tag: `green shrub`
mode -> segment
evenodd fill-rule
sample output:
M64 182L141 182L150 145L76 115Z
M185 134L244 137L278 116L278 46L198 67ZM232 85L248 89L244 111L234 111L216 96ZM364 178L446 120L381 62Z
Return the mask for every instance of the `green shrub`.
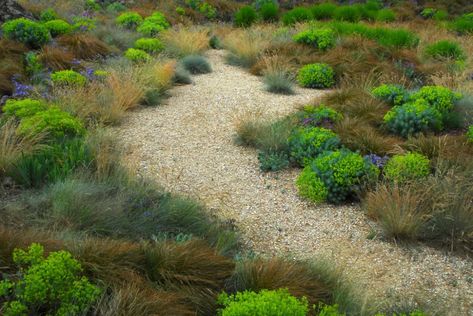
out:
M329 123L333 124L339 121L343 118L343 115L335 110L322 104L318 106L307 105L303 107L302 111L297 114L300 122L304 125L313 125L315 126L322 125L325 123Z
M288 155L284 152L260 152L258 155L258 159L260 166L261 171L278 171L287 168L289 165L289 159Z
M305 44L313 46L321 50L325 50L329 48L334 46L335 42L335 38L334 33L331 29L327 28L316 29L312 28L307 30L306 30L296 34L293 38L296 42Z
M390 181L403 182L417 179L425 177L430 174L430 163L429 159L425 156L421 154L417 153L410 153L403 155L394 155L387 163L384 168L384 175L386 179Z
M58 20L52 20L45 23L44 24L44 25L48 30L53 38L54 37L61 35L70 33L73 29L72 25L71 25L67 22L66 21L57 19Z
M92 18L84 16L77 16L72 18L73 22L73 30L79 32L85 32L90 31L96 29L97 25L97 20L94 18Z
M323 3L316 5L312 6L311 9L312 17L317 20L330 19L334 17L335 10L337 9L337 5L336 4L327 2L328 3Z
M39 47L44 44L48 43L50 40L50 35L48 29L43 25L25 18L20 18L12 20L6 22L2 25L2 29L4 36L10 39L16 40L23 43L35 48Z
M279 10L279 8L277 4L270 2L269 2L262 5L258 12L259 15L262 20L268 22L273 22L278 20Z
M160 32L164 31L166 29L170 26L169 22L166 20L165 15L158 11L156 12L155 12L150 16L144 19L143 23L137 28L137 31L145 35L150 36L154 36Z
M297 78L298 81L301 86L309 88L330 88L335 84L334 73L333 69L329 65L321 63L314 64L309 64L304 66L299 70Z
M426 100L430 107L435 109L443 115L453 110L456 102L462 98L462 94L456 93L445 87L439 86L425 86L411 96L412 100L421 99Z
M472 125L470 126L469 127L467 133L467 138L469 142L473 143L473 125Z
M334 12L334 18L337 20L342 21L353 22L357 22L362 18L361 13L359 7L354 5L344 5L336 8Z
M442 114L435 109L429 106L428 102L423 99L417 99L416 101L407 103L399 106L394 106L384 117L384 121L389 131L390 131L403 137L407 137L420 132L427 132L432 130L437 131L442 129Z
M295 23L304 22L308 21L312 19L312 15L310 10L308 8L302 7L295 7L287 12L283 15L282 20L285 25L294 25Z
M304 316L308 314L309 309L307 300L305 297L298 299L290 294L287 289L280 289L276 290L262 290L258 293L251 291L238 292L233 295L229 295L223 292L218 298L218 303L225 307L219 311L218 315L225 316L245 316L249 315L268 316L286 315L289 316Z
M59 19L59 17L55 10L53 8L49 8L42 11L41 10L40 17L40 21L42 22L46 22L54 20Z
M405 88L399 85L387 84L382 84L371 91L372 95L376 97L391 105L402 105L407 101L409 97L408 93Z
M133 62L145 62L151 59L151 56L146 52L140 49L130 48L125 52L124 56L129 60Z
M134 48L142 50L148 53L156 53L162 51L164 48L164 46L160 40L156 38L140 38L135 42L134 47Z
M67 136L84 135L85 130L80 120L57 108L52 107L44 111L37 112L33 115L26 117L22 119L18 128L18 133L29 135L31 134L36 135L45 132L54 137L60 138Z
M41 73L43 69L43 66L39 59L37 54L34 52L29 51L31 52L26 53L25 56L25 69L28 75L33 76L37 75Z
M218 36L214 35L212 35L209 40L209 46L213 49L222 49L223 47L221 41Z
M191 55L184 57L181 61L182 66L188 71L193 74L203 74L212 72L212 69L209 63L205 57L198 55Z
M313 158L325 151L337 149L340 145L340 140L336 134L330 130L319 127L308 127L304 128L297 128L289 138L289 142L291 159L301 166L305 165Z
M250 6L244 6L235 13L234 20L234 24L239 27L248 27L252 25L256 20L257 18L257 14L254 8Z
M29 117L34 115L39 112L47 110L48 107L46 103L40 100L36 100L27 98L27 99L18 100L12 99L8 99L2 109L6 116L15 116L21 119Z
M128 29L136 29L143 21L143 19L141 15L136 12L127 12L120 14L116 19L116 23Z
M451 23L450 27L459 34L462 35L469 34L473 33L473 14L469 13L457 18Z
M341 203L351 196L356 193L360 185L366 181L376 178L378 174L378 168L359 154L344 149L339 151L328 151L323 153L316 158L309 162L298 179L297 183L300 193L316 202L322 201L323 193L319 194L315 191L320 190L326 192L326 200L333 203Z
M9 298L3 307L5 315L11 316L44 313L58 315L76 315L85 314L92 304L100 297L101 289L90 283L86 277L82 276L82 268L79 262L72 257L70 253L65 251L51 252L46 259L44 255L44 249L41 245L33 243L27 250L15 249L13 253L13 260L19 268L19 279L6 280L0 281L0 288L4 289L0 295Z
M110 3L106 8L106 11L114 13L115 12L121 12L126 10L127 9L125 5L119 2L112 2L114 3Z
M383 9L378 11L376 16L376 20L382 22L392 22L396 20L396 16L394 12L390 9Z
M62 71L57 71L51 74L51 80L54 85L63 86L83 86L87 83L87 78L81 74L75 71L71 70L60 70Z
M424 8L420 13L421 16L426 19L432 18L437 11L437 9L433 8Z
M447 58L457 60L465 60L466 56L462 48L458 43L447 40L443 40L429 45L425 48L425 55L432 58L438 59Z

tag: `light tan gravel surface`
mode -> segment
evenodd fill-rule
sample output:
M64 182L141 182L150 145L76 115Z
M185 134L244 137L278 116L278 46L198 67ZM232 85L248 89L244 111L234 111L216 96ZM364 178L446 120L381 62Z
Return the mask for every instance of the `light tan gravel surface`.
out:
M127 158L136 169L138 174L155 179L169 191L191 196L204 202L212 212L225 219L233 220L243 237L244 243L259 254L291 256L297 258L329 257L347 273L367 294L382 298L404 297L448 308L450 315L473 315L473 265L471 259L456 257L434 249L420 246L402 247L376 238L372 240L367 238L375 224L368 221L357 205L337 207L328 205L313 205L299 199L294 183L299 170L265 174L259 171L256 150L234 145L235 121L245 113L262 113L266 116L282 116L294 110L297 106L308 102L324 92L299 88L294 96L278 96L264 91L260 78L251 75L238 68L223 63L224 51L209 51L208 56L213 68L213 73L194 77L194 84L174 88L166 104L155 108L147 108L132 112L118 131L120 138L127 147Z

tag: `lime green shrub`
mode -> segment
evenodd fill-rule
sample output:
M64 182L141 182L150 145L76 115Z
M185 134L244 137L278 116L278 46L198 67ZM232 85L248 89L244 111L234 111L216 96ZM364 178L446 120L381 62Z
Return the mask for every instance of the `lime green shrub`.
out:
M82 122L68 113L61 110L55 107L50 107L48 110L36 112L34 115L22 118L18 127L18 132L21 134L30 135L34 135L46 132L53 137L60 138L67 136L83 135L85 132Z
M169 22L166 19L163 13L156 11L150 16L145 19L144 20L142 24L137 28L137 31L147 36L154 36L160 32L164 31L166 29L170 26Z
M296 7L288 11L283 15L282 20L285 25L294 25L295 23L304 22L308 21L312 19L312 15L310 10L308 8L302 7Z
M329 65L322 63L316 63L314 64L309 64L301 68L298 73L297 80L301 86L309 88L330 88L335 84L334 73L333 69Z
M331 130L319 127L308 127L304 128L297 128L289 138L290 155L293 161L302 166L306 165L313 158L325 151L337 149L340 145L340 140L336 134Z
M384 168L384 175L386 179L390 181L403 182L417 179L425 177L430 174L430 163L429 159L425 156L421 154L417 153L409 153L404 155L396 155L391 158L387 163Z
M276 3L270 2L263 4L258 11L258 13L261 19L266 22L273 22L278 20L279 12L279 7Z
M379 171L377 167L357 153L343 149L339 151L328 151L323 153L306 165L306 166L296 182L301 195L310 199L315 202L319 202L323 201L324 196L327 201L333 203L341 203L354 194L355 194L359 186L365 181L377 178Z
M432 18L437 11L437 9L433 8L424 8L420 13L421 16L426 19Z
M256 20L257 18L257 14L255 10L252 6L244 6L235 13L234 20L234 24L239 27L248 27L252 25Z
M218 298L218 303L224 306L224 308L220 309L218 315L223 316L246 316L250 315L267 316L276 316L280 315L291 316L307 316L309 309L308 302L305 297L299 299L291 295L290 294L287 289L279 289L277 290L262 290L258 293L251 291L238 292L233 295L229 295L223 292Z
M361 12L359 8L359 6L351 5L342 5L344 6L339 6L334 12L334 18L337 20L341 21L354 22L358 22L362 17Z
M302 110L298 113L298 117L300 121L303 125L315 125L315 126L326 123L335 123L339 121L343 118L343 115L335 110L322 104L318 106L310 105L304 106Z
M323 3L315 5L310 8L312 16L314 19L319 20L329 19L333 18L335 10L337 9L337 5L333 3L329 2L325 2L327 3Z
M425 49L425 55L432 58L436 59L440 59L447 58L457 60L465 60L466 56L462 48L458 43L447 40L442 40L435 43L428 45Z
M98 3L94 0L86 0L85 3L85 8L86 10L97 11L101 9L101 7L99 3Z
M50 40L50 35L48 29L43 25L25 18L20 18L12 20L5 22L2 26L2 30L5 37L14 40L21 42L34 48L40 47L40 46L49 42Z
M83 86L87 83L87 78L81 74L75 71L71 70L60 70L62 71L57 71L52 73L51 76L51 80L54 85L63 86Z
M135 12L127 12L120 14L116 19L116 23L128 29L135 29L143 22L143 18L142 17L139 13Z
M59 17L55 10L53 8L49 8L42 11L41 10L40 17L40 21L42 22L46 22L54 20L59 19Z
M28 75L33 76L40 74L44 67L36 53L32 51L31 51L25 54L25 69Z
M429 106L435 109L443 115L453 110L456 102L462 98L462 94L454 92L448 88L440 86L423 86L420 90L413 94L412 94L411 98L415 100L418 99L422 99L428 102Z
M371 91L372 95L376 97L391 105L401 105L407 101L409 97L408 93L405 88L399 85L389 84L382 84Z
M454 20L450 25L451 29L461 35L469 34L473 33L473 13L469 13L461 16Z
M149 60L150 60L151 56L146 52L140 49L130 48L125 52L124 56L131 61L136 62L145 62Z
M384 121L388 130L403 137L407 137L420 132L437 131L442 129L442 114L434 108L430 107L428 102L425 100L420 98L416 100L402 105L394 106L384 117Z
M74 31L80 32L84 32L89 31L96 29L97 25L97 20L94 18L92 18L84 16L77 16L72 18L73 22L73 27Z
M99 297L102 290L88 281L87 277L81 276L82 268L79 262L73 258L69 252L65 251L51 252L45 259L44 249L41 245L34 243L27 250L15 249L13 253L13 261L19 268L18 279L0 281L0 297L8 298L3 307L4 316L11 316L41 314L56 315L60 316L85 314L90 307Z
M473 125L472 125L470 126L469 127L467 133L467 138L469 142L473 143Z
M52 37L54 37L72 32L73 28L69 23L63 20L57 19L56 20L52 20L45 23L44 22L44 26L48 29Z
M48 107L46 103L42 101L27 98L27 99L16 100L14 99L8 99L2 109L6 116L14 116L18 118L24 118L29 117L39 112L47 110Z
M393 10L389 9L382 9L378 11L376 15L376 20L382 22L392 22L396 20L396 16Z
M161 51L165 48L163 44L159 39L155 38L140 38L135 42L134 47L134 48L142 50L148 53L156 53Z
M331 29L327 28L323 28L319 29L313 28L306 30L296 34L293 38L296 42L305 44L313 46L321 50L325 50L329 48L334 46L335 42L335 37L334 33Z

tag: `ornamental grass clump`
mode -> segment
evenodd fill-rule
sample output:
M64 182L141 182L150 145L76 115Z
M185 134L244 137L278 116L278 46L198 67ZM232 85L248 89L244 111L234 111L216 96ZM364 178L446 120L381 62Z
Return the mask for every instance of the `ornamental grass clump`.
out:
M294 25L294 24L308 21L312 19L312 15L311 12L308 8L302 7L295 7L284 14L282 18L284 25Z
M473 143L473 125L472 125L470 126L469 126L468 130L466 136L467 134L467 138L470 143Z
M130 29L135 29L143 22L143 18L142 17L139 13L135 12L127 12L120 14L115 20L117 24L125 28Z
M62 71L57 71L51 74L51 80L54 86L73 86L80 87L85 85L87 81L87 78L81 74L75 71L71 70L60 70Z
M463 50L459 44L455 42L447 40L444 40L431 44L426 47L424 52L427 57L433 58L438 60L447 59L457 60L461 61L466 59L466 56Z
M18 41L23 43L33 48L37 48L49 42L51 38L50 34L46 26L25 18L19 18L5 22L2 26L3 33L6 38Z
M235 13L234 22L235 26L242 27L248 27L252 25L257 19L257 14L255 10L252 6L244 6L239 10Z
M456 19L450 24L450 28L456 32L461 35L467 35L473 33L473 13L469 13L461 16Z
M341 21L353 22L357 22L362 19L362 14L358 6L352 5L344 5L336 8L333 15L335 19Z
M341 203L354 196L359 191L361 186L367 182L377 179L379 171L377 167L368 160L363 158L360 154L352 152L345 149L338 151L326 151L308 163L296 181L301 196L305 197L314 202L320 202L327 201L333 203Z
M389 84L382 84L371 91L372 95L376 97L393 106L400 105L404 104L408 99L409 96L407 90L403 87L399 85Z
M301 43L312 46L321 50L327 50L335 45L335 36L333 31L329 28L324 28L318 29L312 28L307 30L306 30L296 34L293 38L296 42Z
M262 20L266 22L274 22L278 20L279 14L279 7L277 3L269 2L268 3L264 3L258 10L258 14L261 19Z
M393 10L389 9L382 9L378 11L376 15L376 21L383 22L392 22L396 20L396 15Z
M335 83L334 72L332 68L328 64L320 63L313 64L309 64L301 68L298 73L297 80L302 87L311 88L328 88L332 87Z
M336 150L340 145L340 140L335 133L328 129L320 127L303 127L295 130L289 138L289 144L291 160L301 166L303 166L323 152L330 150Z
M191 55L184 57L181 61L182 66L188 71L192 74L203 74L212 72L212 69L210 64L205 57L198 55Z
M312 15L313 19L319 20L332 19L334 15L335 10L337 9L337 5L333 3L329 2L325 2L327 3L323 3L315 5L310 8Z
M387 163L384 168L384 176L388 181L392 181L400 183L410 181L427 177L430 173L430 160L425 156L421 154L417 153L408 153L404 155L394 155Z

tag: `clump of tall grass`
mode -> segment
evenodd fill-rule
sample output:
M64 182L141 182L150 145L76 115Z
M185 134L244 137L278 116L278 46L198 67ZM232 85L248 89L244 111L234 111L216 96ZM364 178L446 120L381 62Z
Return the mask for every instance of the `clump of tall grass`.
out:
M190 55L198 55L204 53L209 47L209 38L208 31L204 29L193 28L191 29L182 28L178 29L169 29L163 32L161 36L165 47L166 52L173 56L180 57L184 57Z
M261 29L255 28L254 29L240 30L236 30L226 35L223 41L224 47L230 51L226 58L229 64L243 67L250 68L257 63L258 59L266 48L269 47L271 39L265 31Z
M274 93L283 94L294 94L293 84L294 86L294 76L286 62L283 59L276 55L273 56L266 56L262 58L264 66L263 75L263 80L265 85L265 89L270 92Z
M196 55L188 55L181 60L181 63L184 69L188 71L193 74L203 74L212 72L212 69L210 64L207 60L207 59L202 56Z

